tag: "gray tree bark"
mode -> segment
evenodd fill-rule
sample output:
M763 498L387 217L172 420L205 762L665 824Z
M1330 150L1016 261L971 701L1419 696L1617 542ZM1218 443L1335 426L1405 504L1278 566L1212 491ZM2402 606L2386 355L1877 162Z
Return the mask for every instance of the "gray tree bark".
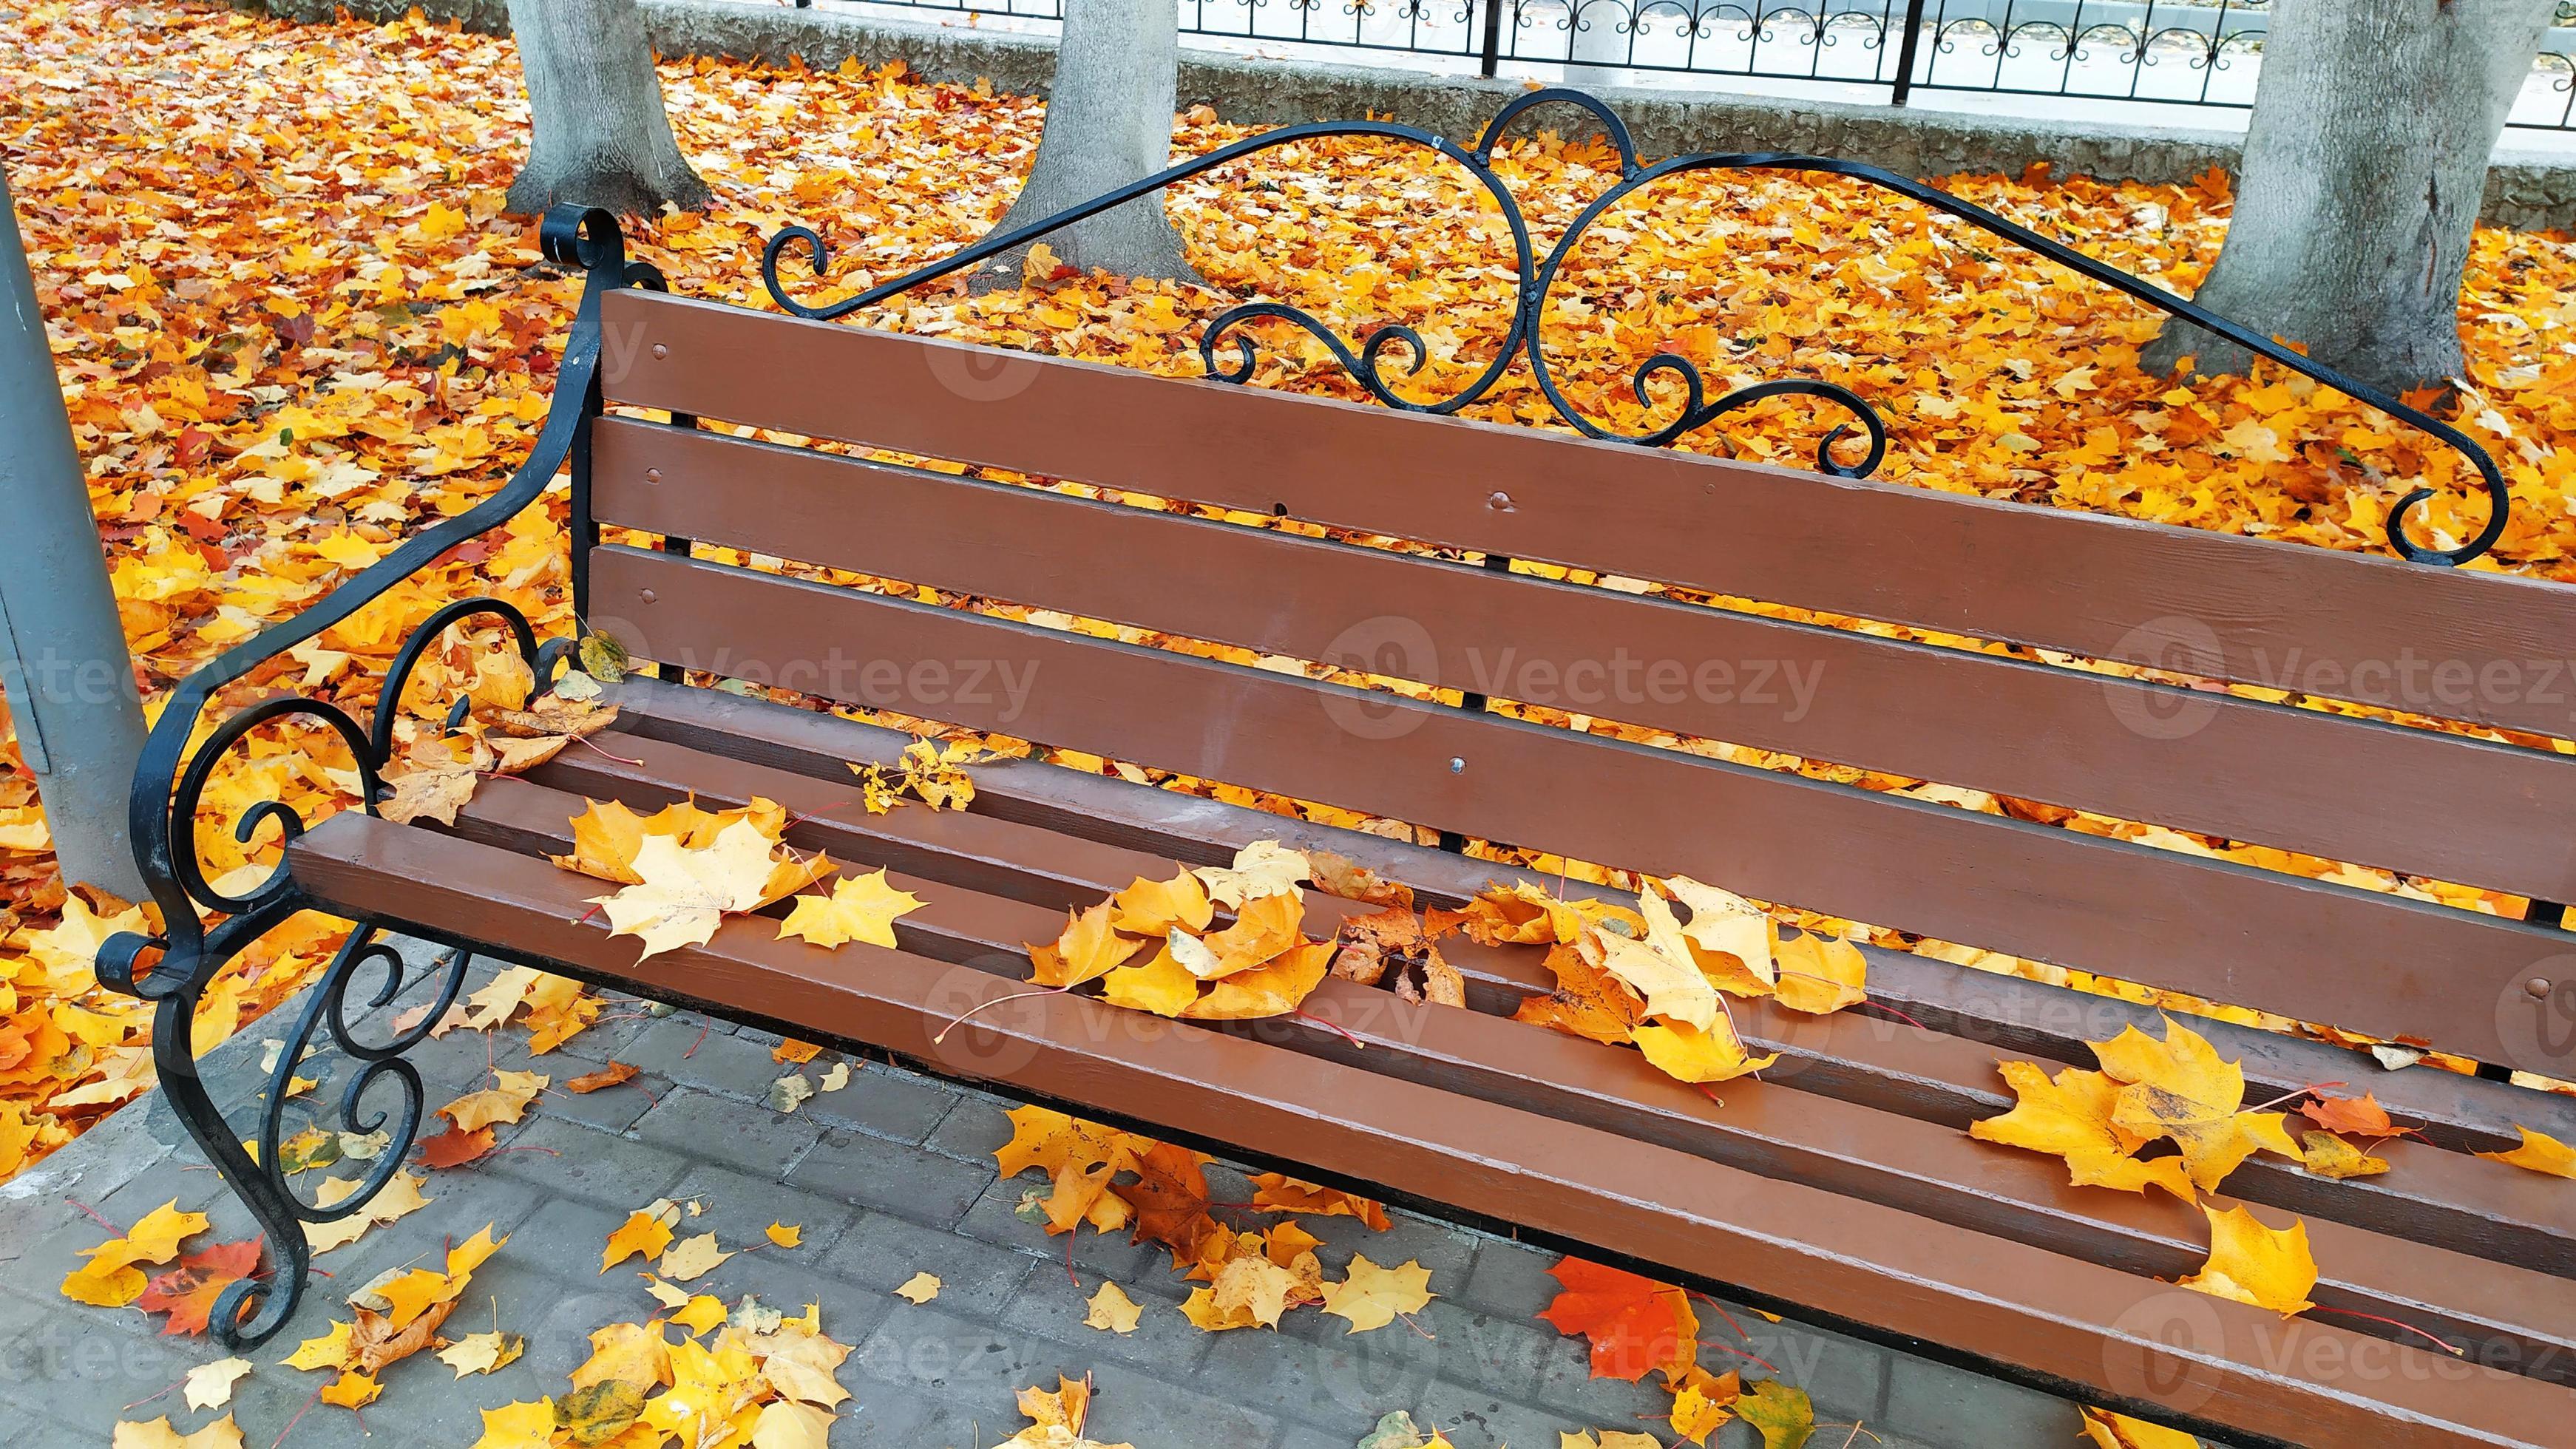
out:
M712 200L712 192L681 155L671 130L646 33L633 0L508 0L532 114L533 133L529 159L507 192L506 205L515 214L535 215L558 203L601 207L620 214L657 214L665 203L692 211Z
M33 773L64 882L97 886L136 902L146 893L127 830L127 805L145 735L139 697L90 502L4 175L0 175L0 520L0 672L0 691L10 707L21 756Z
M2310 357L2391 392L2440 384L2464 370L2456 313L2462 273L2492 153L2531 64L2553 0L2275 0L2228 233L2219 260L2194 300L2252 329L2305 346ZM2141 356L2147 370L2168 373L2188 355L2200 374L2243 372L2251 354L2179 320L2168 324Z
M1041 139L1027 181L994 233L1008 232L1158 171L1169 165L1177 80L1177 28L1171 0L1068 0ZM1153 193L1040 238L1065 264L1128 276L1197 282L1164 209L1164 193ZM987 262L974 278L977 289L1017 284L1026 251L1016 248Z

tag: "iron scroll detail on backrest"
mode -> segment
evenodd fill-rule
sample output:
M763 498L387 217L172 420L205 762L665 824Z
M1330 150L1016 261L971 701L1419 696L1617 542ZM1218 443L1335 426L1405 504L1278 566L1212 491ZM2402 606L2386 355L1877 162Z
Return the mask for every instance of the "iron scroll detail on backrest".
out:
M1539 338L1547 299L1573 250L1593 223L1632 192L1684 173L1772 171L1835 175L1909 197L2386 413L2453 449L2478 473L2490 504L2486 525L2466 543L2445 550L2418 543L2406 532L2406 520L2436 495L2433 488L2418 485L2390 508L2386 533L2391 549L2410 562L2454 566L2485 555L2503 533L2511 506L2505 479L2487 451L2456 427L2230 320L1940 188L1859 162L1790 153L1692 153L1644 165L1624 124L1604 102L1583 92L1561 87L1528 92L1501 108L1472 150L1420 128L1378 121L1308 123L1277 128L1221 147L831 303L814 305L791 296L779 273L782 255L801 243L818 278L830 268L829 250L818 231L803 225L787 225L769 239L762 258L763 283L781 310L808 319L833 320L964 270L1079 221L1252 154L1323 137L1378 137L1431 149L1464 169L1495 199L1510 230L1517 276L1511 321L1496 355L1462 391L1432 401L1413 400L1394 392L1381 371L1389 349L1401 345L1415 374L1429 359L1423 337L1402 323L1378 327L1353 347L1317 316L1289 304L1259 300L1230 307L1209 321L1199 343L1208 376L1241 385L1253 374L1256 352L1244 324L1267 318L1287 322L1314 336L1369 395L1392 409L1452 414L1485 396L1521 354L1549 405L1566 424L1589 438L1664 446L1724 414L1765 398L1788 395L1815 397L1852 413L1817 446L1817 469L1841 478L1867 477L1885 457L1888 433L1879 413L1855 391L1820 379L1790 378L1756 383L1710 399L1700 368L1679 354L1661 351L1637 366L1629 384L1641 405L1652 406L1646 387L1659 374L1677 378L1685 389L1679 415L1641 434L1619 433L1582 414L1556 385ZM1515 119L1541 105L1573 105L1596 121L1620 157L1621 179L1580 213L1542 259L1518 203L1490 163L1494 149ZM1865 455L1846 464L1835 453L1856 428L1868 440ZM1220 345L1230 340L1235 355L1220 362Z

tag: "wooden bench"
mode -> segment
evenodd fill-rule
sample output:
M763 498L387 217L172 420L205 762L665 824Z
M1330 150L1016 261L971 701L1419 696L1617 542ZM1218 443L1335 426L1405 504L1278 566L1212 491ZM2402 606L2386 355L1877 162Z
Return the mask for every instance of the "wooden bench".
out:
M2576 1185L2471 1155L2514 1146L2516 1125L2576 1140L2576 1099L2502 1081L2513 1070L2576 1076L2576 954L2547 902L2576 899L2576 760L2493 737L2568 735L2576 588L2452 567L2426 543L2366 557L1021 354L668 297L597 213L547 218L546 254L589 275L543 436L511 484L188 681L155 732L133 820L170 933L112 943L101 976L161 1003L155 1050L165 1092L269 1233L275 1278L227 1297L215 1320L246 1343L283 1323L309 1264L297 1225L354 1211L405 1155L390 1151L357 1198L318 1210L253 1163L196 1081L186 1025L198 993L231 955L299 908L358 921L275 1070L325 1038L372 1063L349 1104L385 1077L401 1144L423 1111L404 1052L434 1021L371 1037L364 1007L452 999L475 952L918 1063L1206 1149L1428 1208L2234 1442L2388 1446L2576 1444ZM2337 1182L2257 1156L2208 1201L2306 1219L2322 1271L2315 1312L2294 1319L2171 1286L2209 1251L2202 1214L2168 1199L2069 1185L2063 1161L1974 1140L1962 1128L2010 1106L1998 1059L2093 1065L2087 1043L2158 1023L2154 1008L1899 952L1869 951L1871 1009L1820 1016L1737 1002L1744 1037L1781 1063L1711 1095L1655 1072L1638 1053L1513 1021L1514 1006L1551 985L1536 947L1449 944L1469 983L1465 1010L1328 978L1297 1017L1207 1027L1124 1012L1082 992L1030 996L1025 942L1051 940L1069 908L1268 838L1338 852L1448 907L1501 878L1618 901L1455 848L1486 840L1658 875L2462 1054L2482 1071L2386 1070L2354 1047L2195 1019L2264 1100L2324 1082L2369 1089L2422 1135L2385 1143L2389 1174ZM393 735L313 700L269 699L185 748L213 693L529 503L569 458L579 615L662 676L627 678L614 731L525 775L485 782L452 829L261 810L291 837L267 887L226 898L193 861L199 798L216 758L263 722L296 713L340 730L373 788ZM739 803L760 796L796 812L789 843L875 868L929 903L898 923L899 948L816 949L749 918L644 963L587 905L598 883L545 865L588 800ZM1485 698L1599 672L1607 692L1582 714L2499 891L2537 903L2529 921L1510 717ZM977 766L970 812L862 809L849 765L894 759L910 736L706 683L720 675L1413 823L1452 848L1404 842L1040 762ZM1449 692L1426 700L712 560L718 547L1297 659L1340 662ZM1517 559L2024 646L2004 653L1939 647L1512 569ZM2465 734L2062 666L2070 654L2445 716ZM1640 167L1621 189L1687 169L1806 166L1905 191L2094 276L2108 271L1930 188L1836 162L1704 156ZM429 641L458 620L506 621L542 680L564 661L502 603L466 599L430 619L394 663L388 706ZM981 260L1009 237L826 309L794 303L777 276L794 231L771 245L769 283L790 310L836 314ZM1292 128L1436 145L1512 204L1485 165L1508 114L1473 151L1387 124ZM1232 511L1223 519L975 477L1000 469ZM973 467L925 468L715 432L702 419ZM462 947L424 980L402 980L387 929ZM1277 517L1429 546L1384 549L1262 526ZM1105 205L1260 148L1264 136L1111 196ZM1555 274L1522 242L1525 310ZM1797 701L1748 677L1776 665L1809 683ZM1371 909L1314 892L1310 921ZM1370 347L1344 355L1387 396Z

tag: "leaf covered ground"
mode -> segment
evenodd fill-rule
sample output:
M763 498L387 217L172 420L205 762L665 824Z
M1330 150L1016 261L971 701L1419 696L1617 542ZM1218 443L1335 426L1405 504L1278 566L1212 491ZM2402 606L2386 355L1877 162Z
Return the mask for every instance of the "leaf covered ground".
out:
M151 700L198 663L307 603L417 528L462 510L497 487L536 433L578 283L538 264L527 223L500 215L501 193L524 150L525 111L508 42L420 25L292 27L208 5L26 4L0 24L0 137L129 635ZM1677 405L1627 396L1634 367L1664 349L1737 383L1801 373L1848 385L1881 406L1895 435L1882 479L2353 549L2380 549L2387 507L2419 480L2444 490L2431 519L2446 544L2484 521L2451 460L2356 404L2277 376L2176 386L2132 367L2154 321L2144 310L1896 201L1829 181L1694 178L1648 192L1595 228L1547 319L1546 348L1571 398L1592 416L1631 430ZM875 315L874 324L1194 376L1201 323L1245 296L1296 302L1354 337L1389 321L1418 327L1432 359L1406 386L1425 398L1456 389L1490 357L1508 322L1508 251L1499 219L1464 177L1413 153L1353 141L1269 153L1178 189L1170 206L1208 289L1065 277L979 299L923 294ZM887 277L971 241L1005 210L1040 129L1034 99L877 73L688 62L662 68L676 131L719 199L708 213L629 227L678 291L759 305L759 243L788 221L819 226L840 262L819 296ZM65 894L14 742L0 775L0 1173L14 1172L150 1082L141 1012L97 990L88 964L121 908ZM2517 509L2491 566L2576 578L2576 246L2559 237L2480 231L2461 308L2474 385L2461 418L2508 469ZM511 599L547 634L569 633L560 493L235 690L228 707L293 688L368 707L390 651L437 604L477 591ZM2031 176L1951 178L1955 189L2112 262L2187 290L2213 261L2229 207L2223 178L2177 188ZM353 777L336 748L294 731L257 735L208 795L208 873L265 871L275 830L239 846L226 828L252 800L279 797L311 817L348 803ZM265 940L215 992L197 1034L211 1042L295 989L336 940L336 925L307 918ZM1500 163L1545 241L1613 178L1606 150L1543 136L1508 146ZM2493 909L2481 893L2060 812L2052 822ZM1744 412L1685 446L1797 464L1836 418L1784 401ZM1319 345L1265 333L1256 384L1359 397ZM484 641L462 637L430 662L407 710L425 716L484 676ZM1551 411L1517 371L1469 415L1547 426ZM1999 812L2021 803L1843 770L1834 776ZM2085 984L2065 972L1873 931L1871 939ZM1194 152L1246 134L1201 111L1182 118L1176 144ZM1694 741L1708 751L1821 773L1839 768Z

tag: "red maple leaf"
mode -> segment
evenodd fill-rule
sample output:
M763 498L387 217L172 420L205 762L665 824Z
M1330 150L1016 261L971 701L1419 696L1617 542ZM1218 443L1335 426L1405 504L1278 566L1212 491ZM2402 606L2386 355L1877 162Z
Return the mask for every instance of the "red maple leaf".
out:
M1654 1368L1676 1376L1697 1361L1697 1320L1683 1289L1625 1271L1568 1257L1549 1270L1565 1287L1541 1315L1563 1334L1589 1337L1592 1376L1635 1381Z
M418 1160L431 1169L451 1168L474 1161L492 1150L495 1140L493 1129L488 1125L467 1132L452 1128L448 1131L419 1141Z
M225 1286L258 1273L262 1254L262 1239L255 1237L232 1243L218 1244L182 1257L175 1268L151 1279L135 1305L147 1312L166 1312L169 1316L161 1330L164 1335L201 1335L208 1329L210 1313Z
M2320 1093L2312 1094L2311 1102L2301 1109L2307 1117L2326 1130L2366 1138L2386 1138L2418 1130L2396 1125L2371 1092L2358 1099L2330 1097Z

